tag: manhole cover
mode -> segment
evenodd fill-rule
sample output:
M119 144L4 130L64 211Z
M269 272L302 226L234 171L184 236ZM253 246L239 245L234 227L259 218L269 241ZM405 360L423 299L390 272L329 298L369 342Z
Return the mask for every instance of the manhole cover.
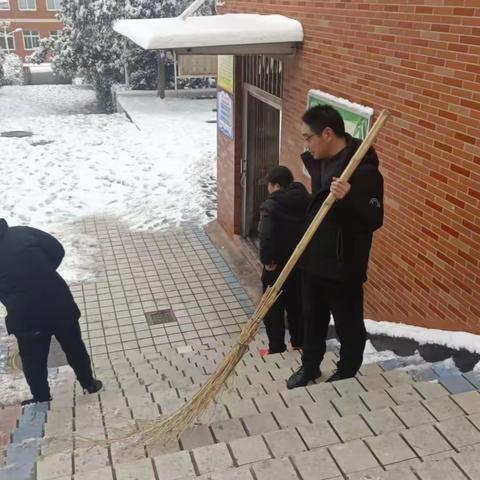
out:
M147 323L150 325L157 325L169 323L174 323L178 322L172 309L168 309L153 312L149 312L144 315L146 315Z
M0 134L3 137L13 137L17 138L30 137L34 134L33 133L28 131L5 131Z

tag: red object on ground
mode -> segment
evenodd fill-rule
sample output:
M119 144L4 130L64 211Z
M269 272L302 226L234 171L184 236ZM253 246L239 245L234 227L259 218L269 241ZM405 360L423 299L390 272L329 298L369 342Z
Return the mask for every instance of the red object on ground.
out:
M17 406L11 406L0 408L0 465L3 465L4 461L4 453L7 447L10 442L10 438L11 432L16 428L17 419L20 415L22 410L20 406L16 405Z

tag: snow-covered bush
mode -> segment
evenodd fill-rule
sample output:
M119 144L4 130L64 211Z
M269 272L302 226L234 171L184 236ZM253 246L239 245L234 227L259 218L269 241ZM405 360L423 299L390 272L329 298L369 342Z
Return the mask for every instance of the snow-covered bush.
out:
M179 89L199 89L216 88L216 79L213 77L193 77L191 78L181 78L177 80L177 85Z
M0 76L4 78L1 80L3 85L23 85L24 81L23 64L21 58L17 55L13 53L3 54L3 59L1 62L3 72Z
M36 48L32 54L26 57L26 63L40 64L45 62L48 60L48 56L52 53L56 42L56 38L52 37L48 37L40 39L40 45Z

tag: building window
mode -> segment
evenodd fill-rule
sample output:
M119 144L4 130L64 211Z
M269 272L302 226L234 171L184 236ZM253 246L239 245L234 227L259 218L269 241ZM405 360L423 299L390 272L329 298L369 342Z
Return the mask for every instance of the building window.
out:
M10 51L14 51L15 49L15 44L13 36L11 36L7 37L8 43L8 50L7 48L7 44L5 40L5 37L0 33L0 49L1 51L5 51L9 50Z
M36 4L36 0L17 0L19 1L18 6L19 4L19 10L36 10L37 8Z
M50 10L60 10L61 6L61 0L47 0L47 9Z
M59 31L57 30L53 30L55 31L50 31L49 37L55 40L57 40L59 36Z
M0 10L10 10L10 5L9 0L0 0Z
M32 50L38 47L40 43L40 36L39 32L35 31L25 31L23 32L24 40L24 44L25 50Z

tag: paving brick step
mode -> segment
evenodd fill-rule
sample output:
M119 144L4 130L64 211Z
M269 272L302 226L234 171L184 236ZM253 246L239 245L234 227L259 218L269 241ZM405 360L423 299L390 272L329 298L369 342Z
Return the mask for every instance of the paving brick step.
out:
M262 384L242 386L228 390L219 398L220 405L215 408L212 415L206 415L206 420L218 420L231 417L239 417L250 414L269 411L288 406L308 406L315 401L319 403L333 401L336 405L330 405L328 410L338 410L341 414L352 408L365 408L364 404L377 407L409 401L416 399L428 398L429 391L449 393L437 385L426 383L414 388L409 384L410 378L400 372L388 372L380 375L375 374L328 384L311 385L306 389L286 390L284 381L268 380ZM57 425L60 431L63 427L64 417L73 415L79 420L93 416L99 417L114 410L121 410L122 414L129 408L126 416L131 419L131 412L134 418L156 418L161 414L168 414L173 412L198 390L199 385L190 384L176 389L164 384L153 384L147 387L135 380L135 384L131 384L123 389L106 387L99 395L82 395L77 397L74 406L72 395L64 394L60 397L55 393L46 429L50 430L50 424ZM61 418L60 422L55 420L57 412ZM420 388L424 392L422 397L418 392ZM401 384L395 388L390 386L396 384ZM371 390L379 390L377 395Z
M107 387L119 387L119 381L125 389L131 381L134 386L139 383L143 385L158 384L168 388L174 386L182 387L195 383L204 383L218 366L212 361L206 361L202 356L188 359L183 358L175 364L166 360L152 360L138 359L142 362L131 363L125 359L117 361L114 365L103 365L97 368L97 375L101 377ZM246 356L242 362L237 366L236 373L232 378L233 384L245 386L275 380L285 380L298 367L300 360L297 352L289 352L290 355L272 355L265 360L258 356ZM334 369L337 356L329 351L322 365L322 369L326 372L325 377ZM384 371L376 365L365 365L359 373L380 372Z
M217 360L204 358L202 351L194 352L193 356L186 358L181 354L177 354L175 350L170 349L172 359L168 360L159 354L146 354L149 358L148 362L143 356L139 355L131 359L128 365L123 364L117 365L119 380L134 372L139 376L142 383L159 382L160 371L167 377L163 381L166 387L189 385L191 383L202 384L217 367ZM248 352L237 367L236 374L233 378L236 385L241 386L265 382L274 379L285 380L300 363L300 355L296 352L288 352L263 358L256 353ZM476 372L470 372L462 375L449 370L440 378L436 375L430 376L429 371L433 369L426 369L429 370L417 375L419 379L428 381L437 379L452 393L459 393L474 390L480 387L480 375ZM322 367L326 377L335 367L337 356L334 352L327 352ZM360 374L368 374L374 372L384 372L377 363L361 367ZM112 371L112 366L104 365L105 377L111 379L113 386L119 386L113 382L118 379ZM399 370L388 370L396 373ZM318 380L323 381L325 377Z
M360 409L394 405L448 394L447 390L436 383L420 382L413 384L407 383L410 379L401 375L366 375L355 379L345 380L329 384L325 383L313 384L304 389L287 390L283 380L276 381L272 380L262 383L227 389L218 400L218 408L226 407L231 417L236 418L252 413L257 413L290 406L307 406L315 402L324 403L332 401L334 406L340 413L358 405ZM200 386L192 384L178 388L167 388L163 385L153 384L147 387L138 384L135 388L131 386L123 390L107 390L100 393L100 403L97 395L77 397L76 407L81 413L83 409L99 409L101 404L104 408L135 408L158 404L161 414L171 413L197 392Z
M215 479L219 480L253 478L259 480L275 478L283 480L344 478L354 480L389 480L430 479L437 478L442 474L450 480L479 478L480 431L466 418L461 417L448 421L385 433L375 436L371 432L361 438L349 440L343 443L329 439L320 425L310 425L310 429L302 428L280 430L205 446L192 447L189 451L171 452L146 458L139 451L137 459L121 457L113 465L116 480L148 479L159 480ZM94 478L114 478L107 452L90 448L90 452L80 448L72 458L72 454L58 454L41 458L37 466L37 480L67 479L72 473L72 465L76 472L75 479ZM461 434L452 432L458 421Z
M253 399L241 399L230 404L214 406L205 414L197 426L187 431L181 439L181 443L170 447L176 449L186 449L282 429L299 427L328 422L328 430L333 430L341 441L357 438L359 434L375 435L464 416L470 413L473 422L480 411L480 395L477 391L451 396L441 385L425 382L389 387L382 390L365 392L356 378L340 382L313 385L306 388L258 396ZM155 419L160 417L158 405L147 402L145 396L123 398L124 406L114 405L113 412L108 396L102 413L98 400L93 396L86 396L84 403L75 408L75 427L72 426L72 413L71 409L50 411L45 428L46 437L64 434L66 426L70 424L70 428L76 435L100 439L119 436L119 428L134 429L136 420L143 418ZM54 442L43 450L52 453L71 449L71 439L70 442ZM126 408L126 402L131 403L132 407ZM171 400L176 408L180 406Z
M77 479L86 480L97 467L105 469L105 478L112 474L110 463L115 466L116 480L128 480L141 477L129 476L127 465L140 461L138 466L152 464L147 456L159 461L169 454L188 454L193 461L194 477L206 480L210 474L197 464L196 452L227 448L234 465L218 464L218 480L235 475L253 475L258 480L273 476L280 461L290 463L296 476L301 471L292 458L296 455L306 455L322 449L332 458L347 445L347 452L357 444L371 451L377 463L368 470L380 469L383 476L390 465L415 461L421 462L420 457L442 456L480 443L480 394L475 391L454 395L448 394L467 378L451 376L445 387L435 382L415 382L404 372L396 370L385 372L376 364L363 366L357 378L330 384L320 383L291 391L285 390L285 378L299 363L299 354L293 352L261 358L254 348L247 353L239 366L233 387L221 397L219 404L206 413L197 426L186 431L179 441L168 445L114 445L109 448L95 447L80 438L100 439L115 436L124 428L134 428L141 419L155 419L176 409L209 377L206 366L215 367L229 349L229 342L214 342L194 350L173 348L157 353L132 352L95 362L97 372L105 382L105 388L100 395L82 395L72 382L56 388L44 428L46 437L41 446L40 479L45 478L69 478L73 471ZM263 441L270 457L254 460L248 468L237 474L238 466L244 464L234 456L234 446L247 444ZM400 452L404 444L415 453L413 459L391 461L390 442ZM281 456L283 445L304 445L305 450ZM369 478L353 476L335 459L341 478ZM331 368L337 358L334 352L328 352L325 363ZM23 445L18 443L9 446L12 460ZM289 469L285 466L276 476L281 480ZM385 445L384 458L374 452ZM17 441L26 433L17 428ZM16 480L9 469L8 480ZM0 469L0 480L5 471Z

